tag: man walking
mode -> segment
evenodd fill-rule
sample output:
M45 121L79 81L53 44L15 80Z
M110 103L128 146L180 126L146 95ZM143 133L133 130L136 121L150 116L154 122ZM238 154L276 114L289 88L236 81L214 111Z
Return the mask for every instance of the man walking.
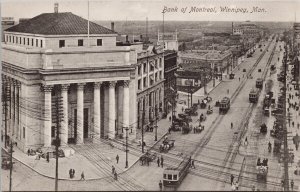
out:
M161 166L163 169L163 164L164 160L162 156L161 157Z
M82 171L81 175L81 179L79 180L85 180L84 172Z
M118 164L119 158L118 153L116 157L117 164Z
M234 178L233 174L231 174L231 186L233 184Z
M293 179L292 181L291 179L291 188L293 192L294 183Z
M47 152L46 157L47 162L49 163L49 152Z
M160 166L160 158L158 156L157 160L157 164L159 168Z
M159 186L161 192L162 190L162 183L160 179Z

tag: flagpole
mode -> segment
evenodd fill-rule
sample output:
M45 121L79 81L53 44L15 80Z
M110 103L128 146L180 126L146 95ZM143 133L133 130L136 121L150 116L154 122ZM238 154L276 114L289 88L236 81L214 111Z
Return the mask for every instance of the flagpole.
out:
M90 31L89 18L89 0L88 1L88 47L90 47L90 41L89 37L90 35Z

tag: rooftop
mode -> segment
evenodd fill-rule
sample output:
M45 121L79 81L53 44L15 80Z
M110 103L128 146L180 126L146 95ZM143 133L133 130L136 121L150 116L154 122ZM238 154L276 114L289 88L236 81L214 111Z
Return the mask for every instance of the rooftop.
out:
M182 52L180 53L180 57L185 58L197 59L204 60L221 60L230 55L230 51L225 51L207 50L200 50L198 51L194 51Z
M62 12L60 13L44 13L37 16L5 30L5 31L9 32L28 33L32 34L53 35L60 35L83 34L88 34L88 20L78 16L70 12ZM117 34L113 31L90 21L90 34Z

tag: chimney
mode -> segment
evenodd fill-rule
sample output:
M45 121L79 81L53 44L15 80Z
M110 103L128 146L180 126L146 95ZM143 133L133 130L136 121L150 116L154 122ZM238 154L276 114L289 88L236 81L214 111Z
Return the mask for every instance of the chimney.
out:
M115 31L114 28L114 22L111 22L111 30L114 31Z
M54 13L58 13L58 3L55 3L54 6Z

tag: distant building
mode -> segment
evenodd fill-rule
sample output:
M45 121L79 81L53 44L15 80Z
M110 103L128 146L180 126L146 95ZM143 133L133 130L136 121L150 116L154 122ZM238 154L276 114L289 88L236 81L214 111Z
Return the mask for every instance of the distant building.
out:
M241 35L247 37L258 37L263 35L263 29L258 26L254 24L249 22L244 22L246 23L243 23L233 27L233 35Z
M158 43L164 43L164 49L167 50L173 50L178 51L178 45L177 32L173 33L163 33L165 34L158 32Z
M90 22L90 30L88 36L88 21L69 12L59 13L57 9L54 13L43 13L27 21L14 26L4 31L5 38L2 44L2 86L8 95L8 135L17 143L17 147L24 151L30 148L51 147L56 136L57 120L60 124L60 133L61 145L67 145L71 143L81 144L103 138L109 138L113 139L120 134L124 134L122 127L129 127L132 131L131 137L135 138L137 118L136 101L135 66L137 62L136 52L129 46L116 46L117 33L100 25ZM57 113L56 102L58 98L63 99L59 109L63 118L57 119ZM155 81L157 69L151 72L154 84L162 83L163 72L159 73L160 82ZM161 55L160 62L164 62ZM151 53L151 60L152 62L153 53ZM155 53L156 63L157 58Z
M2 31L2 36L1 34L2 39L2 43L4 40L4 30L5 30L15 25L15 22L13 17L2 17L1 25Z

